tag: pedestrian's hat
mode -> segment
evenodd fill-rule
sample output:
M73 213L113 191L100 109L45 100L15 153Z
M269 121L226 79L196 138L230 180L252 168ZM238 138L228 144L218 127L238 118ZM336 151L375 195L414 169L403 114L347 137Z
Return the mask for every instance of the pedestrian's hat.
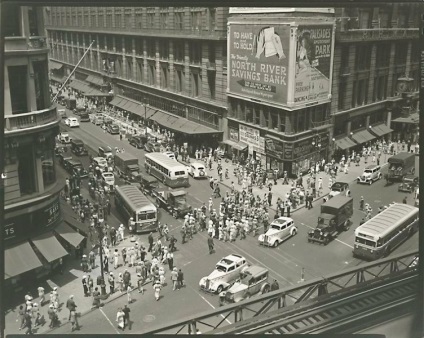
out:
M73 299L74 297L74 295L70 295L69 298L69 299Z
M54 308L54 305L52 304L50 304L49 308Z
M84 258L88 256L84 254L82 257Z
M83 278L87 278L87 276L85 275L83 275Z
M141 277L141 273L138 273L137 276L140 277Z
M33 303L33 307L38 307L38 304L37 303Z
M56 290L59 288L55 287L53 289L54 291L58 291Z

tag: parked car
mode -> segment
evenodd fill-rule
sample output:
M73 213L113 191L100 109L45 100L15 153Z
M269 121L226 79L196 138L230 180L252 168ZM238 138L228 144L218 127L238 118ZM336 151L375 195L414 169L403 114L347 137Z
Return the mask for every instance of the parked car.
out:
M298 230L294 223L294 219L287 217L279 217L271 223L269 228L265 234L261 234L258 238L259 244L263 244L261 245L276 247L286 239L297 234Z
M58 141L62 143L66 143L66 144L71 142L71 138L68 133L62 132L60 133L59 133L57 137Z
M374 182L382 178L381 169L382 168L378 165L370 165L365 168L362 174L362 175L357 178L357 183L365 183L370 185Z
M242 274L241 279L237 281L226 291L225 296L225 301L229 303L236 303L249 298L254 295L259 293L263 294L269 292L271 288L269 281L269 274L268 269L258 266L249 266Z
M399 185L398 190L400 192L407 192L412 193L415 189L415 188L419 186L419 179L417 176L413 175L407 175L403 177L402 181Z
M329 194L330 198L341 194L345 194L346 195L349 189L349 184L345 182L336 182L331 186L331 190Z
M130 144L138 149L140 149L144 147L144 145L147 141L147 137L140 135L133 135L135 136L130 136L128 140Z
M202 278L199 283L200 289L204 291L216 293L220 293L224 290L231 286L236 280L240 279L240 274L245 271L248 266L246 259L242 256L237 254L231 254L221 259L216 265L215 268L210 275Z
M176 159L175 156L174 152L169 151L165 151L167 152L162 153L171 159L175 160Z
M149 141L144 144L144 149L148 152L160 152L160 144L156 142Z
M111 134L119 134L120 132L119 126L116 124L110 124L108 125L106 130Z
M207 174L206 169L204 164L200 162L192 162L188 168L188 174L192 176L194 178L207 178Z

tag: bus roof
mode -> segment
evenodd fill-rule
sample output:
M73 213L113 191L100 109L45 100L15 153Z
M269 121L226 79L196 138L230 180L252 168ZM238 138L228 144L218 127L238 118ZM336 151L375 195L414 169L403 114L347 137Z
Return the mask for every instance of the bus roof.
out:
M360 226L355 230L355 235L358 235L358 233L362 233L366 235L372 236L376 240L383 238L389 233L393 230L401 223L402 223L412 216L416 215L418 218L419 208L406 204L395 203Z
M157 210L156 206L149 200L147 198L138 188L132 185L125 185L116 187L116 193L118 193L124 198L125 198L128 203L134 210L138 211L142 211L142 209Z
M145 157L155 161L156 162L161 165L167 167L176 167L178 166L182 168L182 170L185 170L185 166L183 165L179 162L175 160L170 158L162 153L156 152L152 152L154 153L145 154Z

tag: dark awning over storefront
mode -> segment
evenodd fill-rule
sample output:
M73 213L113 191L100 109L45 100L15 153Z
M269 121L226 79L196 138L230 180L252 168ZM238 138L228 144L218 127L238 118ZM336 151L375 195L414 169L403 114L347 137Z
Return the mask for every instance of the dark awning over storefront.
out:
M85 80L85 81L96 85L101 86L103 85L103 79L100 77L92 75L89 75Z
M237 150L241 151L245 150L248 146L248 145L242 142L236 142L232 140L227 139L227 140L222 141L222 143L226 144Z
M55 75L50 75L49 77L51 78L49 79L59 83L63 83L66 79L66 77L65 76L61 77L53 76Z
M355 133L353 133L352 138L359 144L361 144L374 140L376 137L371 134L368 130L363 130Z
M5 279L13 277L42 266L42 264L28 242L24 242L24 243L14 246L5 250Z
M35 238L31 239L31 240L40 252L49 263L56 260L69 254L67 252L55 237L53 234L49 232Z
M208 134L221 133L221 131L216 130L212 128L205 126L193 121L191 121L185 118L174 115L169 114L158 110L155 114L150 117L150 119L156 121L157 123L165 128L178 132L194 135L197 134Z
M393 120L392 121L392 122L399 123L418 124L419 122L419 115L418 113L414 113L407 117L400 117Z
M387 134L392 132L393 130L389 128L386 124L378 124L380 125L373 126L370 129L372 133L373 133L379 137L380 137Z
M62 68L63 67L63 63L62 65L61 63L49 60L48 65L49 70L57 70Z
M64 239L75 248L83 241L84 237L69 226L64 223L62 223L57 227L56 226L55 231Z
M356 143L353 141L348 137L346 137L339 139L335 140L336 145L341 149L343 150L348 149L352 147L356 146Z
M103 92L95 88L90 86L87 82L75 79L70 83L70 87L80 92L85 96L110 96L110 94L109 93Z

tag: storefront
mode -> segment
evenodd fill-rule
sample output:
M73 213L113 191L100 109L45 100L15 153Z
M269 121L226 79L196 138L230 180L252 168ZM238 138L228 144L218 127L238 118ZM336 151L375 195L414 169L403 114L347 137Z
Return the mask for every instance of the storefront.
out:
M317 162L323 159L328 160L328 155L329 139L328 134L318 134L306 138L302 140L292 142L283 140L273 135L266 135L265 138L266 162L266 169L278 169L280 178L283 175L284 171L287 171L289 177L297 177L303 175L308 172L311 167Z

